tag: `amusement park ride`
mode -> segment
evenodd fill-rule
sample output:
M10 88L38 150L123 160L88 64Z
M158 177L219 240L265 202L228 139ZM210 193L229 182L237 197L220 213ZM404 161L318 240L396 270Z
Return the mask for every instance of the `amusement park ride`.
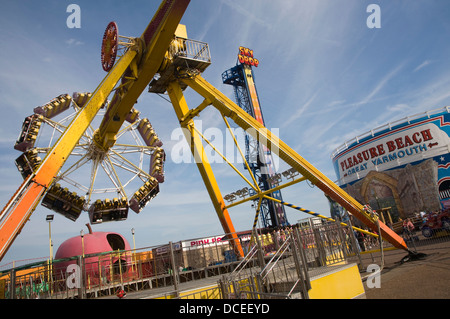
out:
M163 0L150 23L139 38L120 37L116 23L111 22L104 33L101 58L103 69L108 73L93 93L77 93L59 96L47 104L34 110L34 114L26 118L15 146L22 154L15 162L25 180L0 213L0 260L2 259L39 203L75 221L83 211L88 211L91 224L126 219L129 208L138 213L159 191L159 183L164 182L164 165L165 155L162 144L147 118L142 119L134 106L144 89L152 93L168 94L193 155L223 229L238 255L243 256L243 251L227 209L248 201L257 201L257 206L254 227L261 211L265 226L283 225L287 222L284 211L284 205L323 218L329 218L282 201L280 190L307 179L372 230L397 247L409 251L403 239L381 222L370 208L359 203L304 159L265 127L256 93L251 66L241 63L223 74L223 81L234 86L239 106L204 79L201 74L211 63L208 45L187 38L185 27L179 24L190 0ZM194 125L194 118L211 105L218 110L230 131L229 118L249 134L246 145L247 153L244 164L252 179L247 179L235 166L226 161L249 185L248 197L226 205L203 147L202 139L209 143ZM290 166L292 171L303 176L283 184L271 183L275 175L270 169L271 152L276 154ZM183 93L188 86L204 98L196 108L189 109ZM87 163L92 164L87 186L75 180L72 173ZM100 167L104 170L113 185L111 189L93 187ZM53 130L47 147L38 147L38 136L46 124ZM95 199L93 195L114 192L118 196L112 199ZM137 181L142 182L128 198L125 187ZM63 183L74 186L86 193L80 196L64 187ZM57 122L55 117L72 108L75 113ZM125 181L120 178L119 168L130 173L131 177ZM245 49L243 60L257 62ZM127 133L134 139L132 143L120 141ZM100 117L98 128L94 129L94 119ZM255 162L249 160L254 152L259 160ZM143 169L145 160L149 161L149 169ZM236 147L245 158L235 138ZM70 163L70 158L78 158ZM40 153L46 154L40 159ZM246 100L239 99L246 95Z
M226 71L222 75L223 83L228 84L233 86L236 100L238 105L261 124L265 126L264 118L257 93L252 66L258 67L259 61L253 55L253 50L244 47L240 47L236 66ZM258 182L258 186L261 191L266 191L271 189L277 185L280 177L274 170L272 165L273 161L271 152L272 151L246 133L245 142L246 151L245 160L248 164L248 168ZM259 206L261 212L262 222L265 228L288 225L288 223L284 207L280 202L272 201L264 197ZM270 196L282 201L281 191L277 189ZM253 195L256 193L251 189L249 195ZM243 168L247 169L247 164Z

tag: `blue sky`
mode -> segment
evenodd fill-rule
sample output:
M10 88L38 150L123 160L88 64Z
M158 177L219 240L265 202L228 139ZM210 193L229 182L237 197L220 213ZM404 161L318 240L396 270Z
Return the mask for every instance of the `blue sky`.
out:
M278 1L192 0L182 20L186 24L189 38L209 43L213 63L202 76L232 99L232 88L221 84L221 73L234 66L239 45L251 48L260 62L259 68L254 69L257 87L267 127L278 129L280 138L330 178L336 179L329 154L342 143L373 128L406 116L450 105L450 46L448 42L450 5L446 0L383 1L339 0L284 0ZM24 118L32 113L35 106L42 105L62 93L93 91L105 75L100 64L100 44L105 27L111 21L117 21L120 35L139 37L159 5L159 1L43 1L2 1L0 13L1 40L0 61L0 107L3 112L0 121L0 202L4 206L22 181L13 161L20 155L13 148ZM113 231L121 233L131 242L131 228L136 228L136 246L141 247L218 234L222 231L195 164L176 164L169 158L166 165L166 181L161 187L161 193L138 215L130 211L128 221L93 226L94 231ZM51 212L39 205L2 262L48 256L48 227L44 217ZM171 105L160 97L144 93L139 100L138 109L150 119L164 143L167 153L179 142L170 138L178 124ZM328 204L320 191L303 183L282 191L286 201L326 215L330 214ZM88 221L86 214L74 222L55 214L52 231L55 250L65 240L78 234ZM235 179L224 165L215 164L214 168L224 195L245 186L244 182ZM229 210L237 231L251 228L254 212L249 205ZM67 5L77 3L81 9L81 29L69 29L66 25ZM368 4L377 3L381 10L381 29L369 29L366 24ZM201 116L203 127L223 127L217 113L210 111ZM309 216L287 209L289 222L293 223ZM190 106L195 107L196 96L188 89L186 93L194 102ZM281 165L280 171L288 167Z

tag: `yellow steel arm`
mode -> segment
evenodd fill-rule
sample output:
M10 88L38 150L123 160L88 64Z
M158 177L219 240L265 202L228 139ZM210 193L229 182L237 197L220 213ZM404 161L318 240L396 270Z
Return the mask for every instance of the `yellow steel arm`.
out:
M188 121L183 121L189 111L189 109L186 102L181 88L178 82L173 82L168 85L167 91L182 127L188 130L183 130L188 143L189 143L195 161L202 177L215 209L223 228L235 250L238 255L242 257L244 256L242 247L238 238L226 207L218 185L211 167L209 163L203 147L201 139L194 125L194 121L191 119Z
M190 1L188 0L165 0L161 4L158 10L140 38L136 40L143 48L142 57L126 71L121 87L116 91L105 116L94 138L99 147L106 150L113 146L115 142L116 135L130 111L143 91L147 86L161 66L166 52L174 36L177 27Z
M136 51L130 49L119 61L108 74L97 88L84 108L75 117L44 159L34 174L31 175L27 178L2 211L0 217L0 260L2 259L14 240L21 230L39 202L47 187L49 187L77 143L125 71L126 69L136 56Z
M186 0L164 0L153 18L142 35L117 63L97 88L84 108L79 112L47 155L34 174L29 177L14 195L0 214L0 260L2 259L14 240L29 218L41 198L56 176L78 141L87 128L118 82L122 77L122 83L117 89L108 109L100 128L95 134L94 138L97 147L101 147L106 150L114 144L116 134L122 125L126 117L142 92L159 68L177 27L190 1Z
M288 164L295 169L320 189L366 225L373 231L377 232L378 228L374 218L367 212L363 206L308 162L255 119L248 114L228 98L199 75L189 77L182 77L179 79L193 89L203 97L208 100L225 116L230 118L238 125L245 130L256 139L265 145ZM404 240L387 226L380 222L381 235L386 240L398 248L408 250L407 246Z

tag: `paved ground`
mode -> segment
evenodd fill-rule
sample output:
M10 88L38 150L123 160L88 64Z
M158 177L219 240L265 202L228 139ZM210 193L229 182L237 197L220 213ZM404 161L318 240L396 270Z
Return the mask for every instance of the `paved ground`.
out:
M407 253L397 250L384 253L384 266L380 280L380 288L368 288L365 281L366 299L450 299L450 249L448 243L441 245L435 245L431 247L417 247L417 252L427 254L423 259L401 262ZM368 264L368 260L364 257L365 263ZM381 260L377 257L376 264Z

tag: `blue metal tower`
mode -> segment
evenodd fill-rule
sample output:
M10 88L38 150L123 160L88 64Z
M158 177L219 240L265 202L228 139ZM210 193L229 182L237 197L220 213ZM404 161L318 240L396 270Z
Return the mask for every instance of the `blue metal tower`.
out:
M240 47L236 66L222 73L223 84L233 85L237 105L265 126L265 124L254 80L254 76L252 66L258 66L259 61L253 57L253 51L246 48ZM270 150L246 133L245 138L246 160L262 191L267 191L277 186L277 178L279 175L274 171L272 154ZM284 226L288 225L286 214L283 205L273 201L264 198L261 203L260 214L264 227L269 227ZM273 192L270 196L282 200L281 192L278 190Z

